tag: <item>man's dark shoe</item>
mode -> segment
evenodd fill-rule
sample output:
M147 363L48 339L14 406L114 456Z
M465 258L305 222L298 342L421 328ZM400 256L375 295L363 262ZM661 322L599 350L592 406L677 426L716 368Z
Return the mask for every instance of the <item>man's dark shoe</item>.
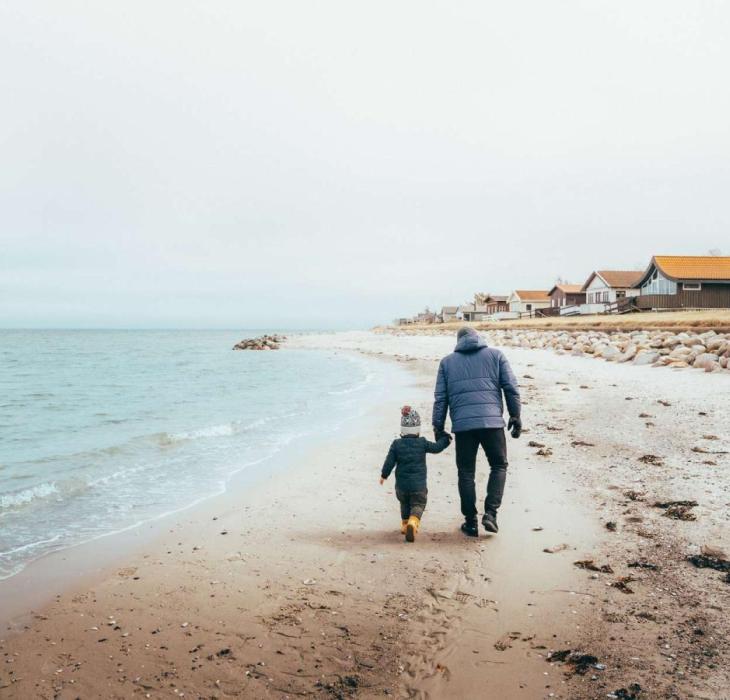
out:
M497 523L496 514L489 513L485 513L482 519L483 526L487 532L493 533L497 533L499 529Z
M465 521L461 526L461 531L466 535L472 537L478 537L478 529L476 521Z

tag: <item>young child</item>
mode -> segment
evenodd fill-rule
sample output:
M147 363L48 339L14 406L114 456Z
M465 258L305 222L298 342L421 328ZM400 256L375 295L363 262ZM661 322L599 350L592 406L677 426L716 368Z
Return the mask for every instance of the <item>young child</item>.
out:
M400 504L402 524L400 529L408 542L414 542L427 501L427 476L426 453L440 453L450 444L451 436L447 433L441 433L435 443L419 436L421 423L419 414L409 406L404 406L401 410L401 438L393 440L382 468L380 482L381 486L394 469L396 482L395 491Z

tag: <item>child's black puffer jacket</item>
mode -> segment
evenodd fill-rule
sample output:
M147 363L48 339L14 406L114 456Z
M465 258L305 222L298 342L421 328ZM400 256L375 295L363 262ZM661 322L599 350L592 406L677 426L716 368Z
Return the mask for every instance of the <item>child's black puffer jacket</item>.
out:
M383 478L388 478L395 466L396 472L396 487L403 492L425 491L427 487L427 476L426 453L441 453L450 443L448 435L442 435L437 442L432 442L423 437L417 436L405 436L393 441L380 473Z

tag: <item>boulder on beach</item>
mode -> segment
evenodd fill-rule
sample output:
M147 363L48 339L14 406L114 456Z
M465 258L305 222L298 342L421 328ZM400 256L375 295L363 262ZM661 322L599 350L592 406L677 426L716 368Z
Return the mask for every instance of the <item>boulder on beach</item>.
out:
M641 366L644 365L650 365L657 361L660 357L659 352L649 351L642 351L635 356L633 360L633 364Z
M713 353L702 353L696 357L693 364L697 368L708 370L714 369L715 366L719 366L719 356Z
M617 359L621 354L620 350L613 345L609 344L604 347L600 350L600 356L609 361Z
M620 354L616 359L616 361L622 363L627 362L633 360L636 355L638 351L638 347L632 344L627 346L623 353Z

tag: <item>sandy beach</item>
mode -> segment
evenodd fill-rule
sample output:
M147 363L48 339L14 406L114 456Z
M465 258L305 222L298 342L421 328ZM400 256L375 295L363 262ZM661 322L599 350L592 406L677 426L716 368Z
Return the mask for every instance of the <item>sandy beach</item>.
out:
M36 2L4 0L0 4L1 109L0 121L0 700L383 700L730 700L730 99L724 85L730 58L730 2L681 0L521 2Z
M693 566L686 558L704 551L730 551L729 376L619 365L536 350L507 349L523 394L525 435L509 442L510 468L498 536L468 540L461 535L453 447L429 460L429 505L416 544L403 543L392 483L378 486L379 467L398 426L398 407L407 402L429 417L436 362L453 347L453 338L369 333L344 333L295 336L281 353L323 348L362 353L400 364L411 373L384 404L368 407L365 417L281 459L270 475L166 519L162 531L129 534L42 559L0 587L4 600L15 601L2 612L0 698L182 697L195 698L393 697L428 698L727 698L730 685L727 622L730 588L723 572ZM44 572L46 604L23 611L35 572ZM697 501L683 511L654 505L679 500ZM479 490L486 484L486 460L479 459ZM695 519L667 517L679 512Z

